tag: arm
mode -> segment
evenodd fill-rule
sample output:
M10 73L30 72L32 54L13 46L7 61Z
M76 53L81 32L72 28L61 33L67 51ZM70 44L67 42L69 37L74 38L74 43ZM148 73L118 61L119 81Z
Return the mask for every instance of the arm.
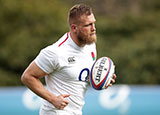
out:
M24 84L25 85L30 89L36 94L46 100L52 104L57 108L59 109L63 109L64 107L68 105L69 102L64 99L70 95L67 94L56 96L51 93L47 90L45 89L43 85L39 79L42 78L48 74L46 73L38 67L34 61L27 67L27 68L22 75L21 80Z

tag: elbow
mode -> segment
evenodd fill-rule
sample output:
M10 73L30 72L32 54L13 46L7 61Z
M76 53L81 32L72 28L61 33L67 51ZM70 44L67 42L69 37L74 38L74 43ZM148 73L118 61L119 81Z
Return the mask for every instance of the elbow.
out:
M27 74L23 73L23 75L21 77L21 81L25 86L29 78Z
M24 85L25 80L25 76L24 73L21 77L21 81Z

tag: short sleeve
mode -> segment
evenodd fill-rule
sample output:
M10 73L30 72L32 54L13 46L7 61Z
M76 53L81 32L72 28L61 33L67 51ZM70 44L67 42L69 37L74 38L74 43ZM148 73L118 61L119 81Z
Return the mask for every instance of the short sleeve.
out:
M39 54L35 59L36 60L34 60L37 65L45 72L49 74L50 73L57 69L59 64L58 63L58 57L55 52L52 51L47 48L46 48L42 50L41 50Z

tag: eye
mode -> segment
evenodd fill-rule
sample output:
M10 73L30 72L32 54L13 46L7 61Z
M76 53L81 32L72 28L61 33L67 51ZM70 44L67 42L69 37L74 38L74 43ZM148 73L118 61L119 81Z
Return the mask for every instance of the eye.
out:
M90 24L86 24L86 25L83 26L86 27L90 26Z
M93 25L95 24L92 23L84 25L84 27L94 26Z

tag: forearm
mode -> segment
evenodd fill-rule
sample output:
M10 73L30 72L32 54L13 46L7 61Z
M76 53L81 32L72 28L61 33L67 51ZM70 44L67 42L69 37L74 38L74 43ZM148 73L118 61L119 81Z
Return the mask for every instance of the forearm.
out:
M54 95L47 90L43 85L39 79L33 76L25 74L23 74L21 79L24 85L25 85L36 94L42 98L48 101L53 103L53 99L55 98L55 95Z
M52 104L57 108L59 109L63 109L64 107L68 105L69 102L64 99L65 98L71 96L68 94L62 94L58 96L56 96L50 92L46 89L45 88L39 79L40 79L47 75L47 73L42 70L38 67L34 61L29 65L29 66L24 72L21 78L21 80L24 84L25 85L36 94L42 98L46 100Z
M69 102L64 99L65 98L71 96L68 94L64 94L57 96L56 96L51 93L46 89L45 88L39 79L35 78L37 77L30 76L26 77L28 76L23 75L21 80L22 80L23 83L36 94L46 100L52 104L57 108L60 109L64 109L64 107L68 105Z

